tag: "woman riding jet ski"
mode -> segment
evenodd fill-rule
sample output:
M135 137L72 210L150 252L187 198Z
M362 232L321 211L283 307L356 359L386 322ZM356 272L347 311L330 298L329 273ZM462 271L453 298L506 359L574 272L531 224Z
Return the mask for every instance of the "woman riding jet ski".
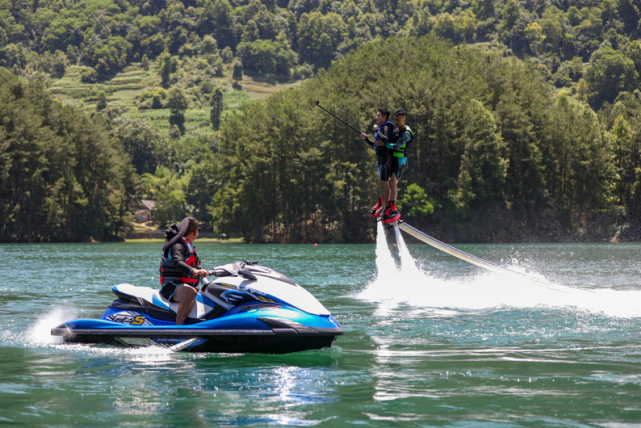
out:
M246 261L217 267L201 276L217 276L213 281L201 280L205 283L194 295L193 304L185 311L183 301L171 301L180 288L172 286L174 294L168 293L166 284L161 291L122 283L111 289L117 297L99 319L81 319L68 322L53 329L50 334L63 337L63 341L69 343L93 343L132 346L162 346L177 350L183 349L196 352L243 352L284 353L329 347L343 329L325 307L310 293L287 277L271 269ZM188 227L181 222L176 235L183 238ZM184 325L177 325L178 316L184 316ZM172 270L164 269L164 273L173 275ZM190 263L192 271L199 265ZM164 260L161 265L166 267L170 264ZM169 243L173 238L166 235ZM163 258L167 257L164 247Z

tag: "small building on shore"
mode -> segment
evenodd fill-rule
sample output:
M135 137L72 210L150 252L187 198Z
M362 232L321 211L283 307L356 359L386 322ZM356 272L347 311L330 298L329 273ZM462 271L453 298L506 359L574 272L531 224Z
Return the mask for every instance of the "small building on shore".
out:
M139 223L143 223L152 220L154 211L156 211L157 208L154 200L141 200L138 210L134 213L135 217L135 221Z

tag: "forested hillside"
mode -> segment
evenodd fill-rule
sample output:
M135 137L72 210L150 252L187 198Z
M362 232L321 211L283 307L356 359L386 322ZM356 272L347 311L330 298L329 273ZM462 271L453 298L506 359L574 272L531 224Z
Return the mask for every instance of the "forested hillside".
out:
M221 232L240 232L251 242L363 242L373 238L366 214L378 193L373 153L352 133L313 107L316 98L359 127L370 128L376 107L405 108L410 126L418 132L398 200L407 219L446 240L473 242L535 240L641 240L641 44L638 40L641 3L630 0L568 2L497 0L343 0L189 0L181 1L40 0L0 1L0 94L0 241L82 240L118 234L131 227L131 208L142 198L158 201L157 226L191 213ZM243 87L262 79L274 88L290 87L260 103L249 101Z
M318 98L342 117L363 129L370 128L376 105L408 110L408 123L419 137L410 150L409 167L402 184L398 203L410 222L450 241L496 242L511 241L603 240L616 235L618 226L626 225L618 237L638 239L641 177L639 143L639 92L622 94L615 106L604 109L603 126L589 105L572 105L563 94L557 97L538 72L519 61L465 47L454 48L435 38L405 38L366 45L300 89L279 93L263 103L249 105L225 125L219 150L217 174L222 185L210 207L219 230L240 228L251 240L336 241L364 241L372 229L365 215L378 192L374 155L354 132L324 114L313 105Z
M102 239L128 228L128 204L135 195L137 178L127 156L122 156L112 145L100 120L94 120L80 111L53 101L42 83L22 81L5 70L0 69L0 197L0 241L26 241L33 242L86 240L91 236Z
M641 45L638 41L641 3L637 0L532 1L500 0L262 0L129 0L28 0L22 1L0 0L0 64L18 75L32 78L42 73L59 79L70 65L81 65L83 82L96 83L108 80L128 65L135 64L156 70L165 88L178 83L189 92L187 99L195 106L211 98L212 88L205 83L222 77L224 64L255 73L300 79L310 76L364 43L382 37L418 37L431 33L455 43L475 44L528 60L549 81L559 88L567 88L581 100L588 98L592 107L599 108L604 101L612 102L620 91L632 91L638 86L641 63ZM150 92L147 105L143 96L139 104L144 107L161 106L162 100L151 103L154 94ZM187 80L176 75L180 69L195 75Z

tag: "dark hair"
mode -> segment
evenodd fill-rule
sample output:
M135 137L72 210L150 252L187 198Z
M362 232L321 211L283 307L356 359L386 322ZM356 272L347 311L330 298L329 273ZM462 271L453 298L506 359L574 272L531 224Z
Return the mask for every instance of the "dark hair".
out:
M395 112L395 116L406 116L406 114L404 110L403 109L399 109Z
M187 235L198 229L199 230L198 224L198 220L196 218L192 217L187 217L189 223L187 231L185 234L186 235Z
M389 117L390 113L388 109L383 107L379 107L377 111L381 113L381 115L382 115L389 119Z

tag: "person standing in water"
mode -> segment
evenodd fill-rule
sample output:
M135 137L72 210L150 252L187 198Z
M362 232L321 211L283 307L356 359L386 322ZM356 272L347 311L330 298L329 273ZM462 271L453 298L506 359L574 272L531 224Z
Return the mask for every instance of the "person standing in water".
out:
M390 195L390 189L389 182L391 174L393 152L388 148L388 144L392 143L394 131L394 124L389 119L390 111L386 108L381 107L377 110L376 117L376 123L373 127L374 131L374 141L370 140L365 132L360 135L369 145L373 146L377 156L377 167L381 189L381 194L377 203L371 210L370 215L374 218L380 217L383 210L389 203Z
M176 320L176 325L183 325L196 299L197 291L196 287L200 278L208 276L208 272L200 268L200 260L193 245L198 236L200 230L197 219L193 217L186 217L178 225L174 223L169 226L165 233L166 242L163 247L161 255L160 274L160 284L163 286L159 293L171 302L179 303Z

